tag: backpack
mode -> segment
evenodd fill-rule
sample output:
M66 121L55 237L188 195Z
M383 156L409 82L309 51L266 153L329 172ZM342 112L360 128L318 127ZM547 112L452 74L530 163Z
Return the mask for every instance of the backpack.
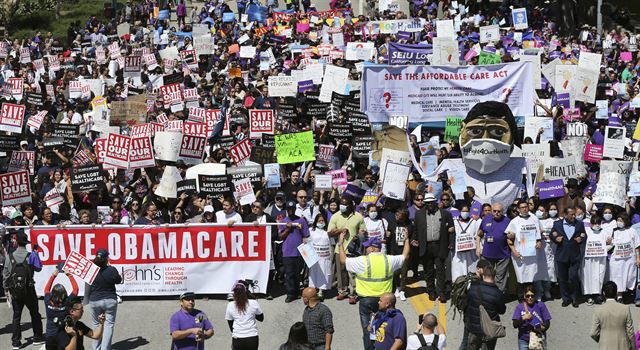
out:
M453 282L451 292L451 305L449 311L453 308L454 313L452 318L455 320L456 311L463 313L467 306L468 302L468 291L472 283L481 280L475 273L470 273L466 275L460 276Z
M427 343L423 335L423 334L418 333L417 335L418 339L420 342L421 346L416 350L438 350L438 346L439 336L438 334L434 334L434 337L431 343L427 344Z
M13 293L22 295L27 293L29 287L33 286L31 275L32 277L31 268L28 262L28 254L23 261L18 263L11 252L9 255L12 268L8 280L8 284L9 288Z

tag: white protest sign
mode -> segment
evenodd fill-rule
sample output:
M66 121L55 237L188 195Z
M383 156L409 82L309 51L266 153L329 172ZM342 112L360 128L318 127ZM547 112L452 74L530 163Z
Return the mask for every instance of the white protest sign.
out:
M625 128L621 127L614 127L606 126L605 131L605 136L603 152L603 157L617 158L622 159L624 155L625 141Z
M297 92L297 80L291 76L287 76L280 75L276 76L268 76L268 90L269 96L278 97L292 97L296 96Z
M234 182L235 192L239 201L241 205L247 205L253 203L256 199L251 182L251 178L244 178Z
M327 103L331 101L332 93L336 92L340 94L345 94L346 87L349 74L349 69L332 65L328 65L326 68L321 88L320 90L319 101Z
M404 200L407 186L406 182L410 171L410 166L403 164L387 161L385 169L384 178L382 186L382 193L389 198L400 200Z
M317 190L331 190L332 188L332 175L324 175L318 174L315 176L315 180L314 189Z
M392 162L402 164L408 164L412 157L410 153L405 151L401 151L387 148L383 148L380 157L379 165L380 169L379 175L380 174L384 175L387 162L391 161Z
M253 59L256 55L256 47L252 46L241 46L240 49L240 57L243 58L248 58Z
M549 157L550 153L550 147L549 143L543 143L539 144L521 144L522 151L521 156L527 160L531 172L536 173L540 167L544 164L545 159Z
M436 29L437 37L439 38L443 38L456 39L457 37L454 27L454 21L452 20L437 20L436 23Z
M575 74L576 70L576 65L567 65L559 64L555 66L555 80L554 87L556 90L556 92L571 92L571 82Z
M303 80L313 80L313 83L316 85L322 84L324 73L324 65L319 63L308 65L303 69Z
M537 55L519 55L518 58L522 61L527 62L531 62L530 67L531 65L532 78L534 89L541 89L541 65L540 56L536 54Z
M486 43L500 40L500 36L499 25L490 25L488 26L484 26L480 27L480 42L482 43Z
M588 128L586 124L579 122L572 122L566 124L566 129L567 137L583 137L588 136Z
M438 65L459 66L459 48L457 40L447 38L433 37L433 54L431 60L431 65Z
M538 136L541 136L539 142L541 142L553 140L553 118L549 117L542 117L527 116L525 119L525 127L524 138L530 137L535 144Z
M576 178L578 174L577 166L573 157L571 158L551 158L545 159L544 164L544 169L543 178L548 181L549 180L563 179L564 180L571 178Z
M154 142L154 150L156 159L160 160L171 161L177 161L180 150L181 149L182 133L166 131L159 131L155 133Z

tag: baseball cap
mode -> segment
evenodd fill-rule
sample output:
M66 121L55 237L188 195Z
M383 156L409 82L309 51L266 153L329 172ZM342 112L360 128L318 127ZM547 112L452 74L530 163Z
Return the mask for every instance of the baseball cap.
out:
M423 202L432 202L436 201L436 200L435 196L431 193L425 193L424 195Z
M275 198L283 198L285 197L285 193L283 191L279 191L275 194Z
M375 237L369 239L363 243L363 247L367 248L369 247L373 247L381 249L382 245L382 244L379 238Z
M193 292L185 292L181 294L179 300L188 299L195 299L195 293Z
M109 254L109 253L105 248L101 248L97 250L96 254L96 258L104 259L108 258Z
M23 146L28 146L28 142L26 140L22 140L20 143L21 148Z
M203 213L207 213L208 212L212 213L214 212L213 208L214 207L210 205L206 205L204 208Z

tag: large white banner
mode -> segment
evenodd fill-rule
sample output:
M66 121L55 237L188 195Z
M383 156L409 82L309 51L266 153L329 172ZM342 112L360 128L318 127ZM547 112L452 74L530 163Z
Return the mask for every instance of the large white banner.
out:
M449 67L441 66L406 66L364 65L363 70L361 97L361 109L368 115L370 122L388 122L390 117L396 115L410 115L410 122L444 122L447 116L457 115L464 116L477 102L492 101L500 101L508 104L514 115L533 115L534 109L535 91L533 87L530 62L518 62L514 63L483 66Z
M187 291L205 294L225 294L230 292L235 282L240 279L257 280L260 293L266 293L271 253L270 226L231 226L195 225L186 227L177 225L167 226L132 227L111 225L103 227L69 226L63 229L34 227L30 232L30 241L38 246L38 252L43 264L43 270L35 275L36 289L41 296L47 280L59 263L64 263L70 255L76 252L93 260L98 249L104 248L109 251L109 263L116 268L123 278L123 283L116 286L117 292L125 296L177 295ZM64 277L55 281L69 286L68 279ZM79 282L81 289L83 295L84 284Z

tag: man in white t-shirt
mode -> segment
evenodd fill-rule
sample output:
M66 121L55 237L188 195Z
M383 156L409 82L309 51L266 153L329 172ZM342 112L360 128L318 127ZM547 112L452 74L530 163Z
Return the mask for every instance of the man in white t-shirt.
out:
M416 332L407 339L407 345L406 350L416 350L425 345L432 345L436 348L441 350L446 347L446 337L444 328L438 323L437 318L433 313L429 312L425 314L421 325L418 325ZM437 327L437 335L435 331Z

